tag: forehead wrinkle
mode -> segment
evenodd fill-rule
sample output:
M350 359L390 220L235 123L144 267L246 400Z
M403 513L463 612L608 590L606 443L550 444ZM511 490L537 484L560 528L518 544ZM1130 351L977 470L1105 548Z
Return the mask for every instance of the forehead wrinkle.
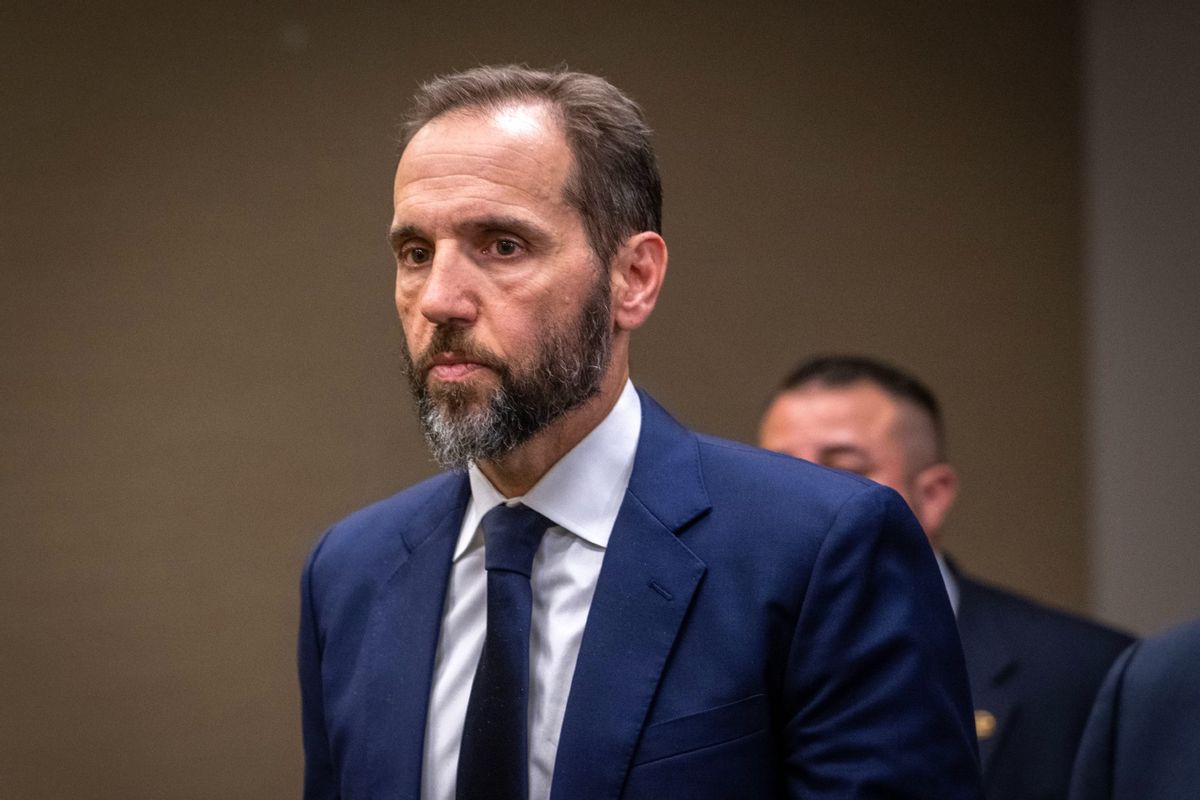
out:
M477 141L448 143L438 139L431 139L428 143L422 142L415 153L405 153L409 158L407 165L401 158L400 171L435 172L445 168L440 162L451 162L454 169L443 174L481 178L489 181L489 172L513 178L499 177L499 181L507 184L545 171L552 162L553 151L559 146L566 147L565 142L559 141L555 145L523 136L528 142L512 141L495 142ZM543 177L557 179L560 192L574 161L567 147L568 158L565 169L550 171ZM463 161L478 164L480 169L468 171L461 168ZM536 184L543 186L554 181L539 180Z
M406 220L401 219L408 210L420 210L431 206L435 208L435 217L446 216L473 219L483 219L503 217L522 220L529 225L537 225L535 218L524 205L517 202L508 202L485 195L457 194L451 198L406 198L397 203L395 227L405 224L413 225Z
M428 144L422 143L416 155L411 160L466 159L487 161L502 166L503 161L512 155L534 165L542 165L542 161L533 152L555 148L546 143L530 142L520 146L517 142L472 142L470 145L474 152L456 147L443 140L434 139ZM509 137L513 138L529 138L527 137Z
M460 172L443 175L420 177L397 187L397 207L403 202L417 202L416 196L425 193L435 193L439 195L420 202L429 203L453 201L459 199L470 201L493 202L509 205L513 204L492 196L486 187L498 187L503 192L510 192L530 200L552 202L562 207L566 205L561 192L556 193L543 184L538 184L528 187L483 177L473 173Z

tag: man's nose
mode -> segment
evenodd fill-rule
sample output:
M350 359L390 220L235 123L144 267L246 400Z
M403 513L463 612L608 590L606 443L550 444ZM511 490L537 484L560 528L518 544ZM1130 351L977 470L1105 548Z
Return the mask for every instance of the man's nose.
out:
M474 272L476 268L469 258L452 246L445 248L439 248L433 257L431 266L422 290L419 307L422 315L431 322L438 325L468 325L475 321L478 310L478 298Z

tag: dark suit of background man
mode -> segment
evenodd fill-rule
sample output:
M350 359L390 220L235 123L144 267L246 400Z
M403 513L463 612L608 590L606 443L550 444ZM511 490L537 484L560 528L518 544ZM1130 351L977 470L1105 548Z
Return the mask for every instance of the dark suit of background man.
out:
M1076 761L1069 800L1193 800L1200 795L1200 618L1189 623L1131 646L1114 664L1101 688L1084 733Z
M921 523L936 552L948 595L954 605L972 689L985 793L992 800L1062 800L1067 794L1072 763L1091 704L1107 668L1131 639L1122 634L963 575L942 553L941 528L957 492L957 477L946 457L941 410L933 394L914 377L880 361L856 356L816 358L799 365L779 388L760 425L760 443L767 448L860 474L900 491Z
M312 798L703 798L976 798L978 781L965 672L951 610L920 527L897 494L859 478L689 432L628 381L629 336L651 315L666 271L667 251L660 230L661 190L648 130L638 107L603 79L578 73L483 68L434 80L418 93L396 173L391 238L397 262L396 295L410 379L431 450L450 471L355 513L326 532L304 568L299 648L307 797ZM517 543L534 542L525 562L498 563Z

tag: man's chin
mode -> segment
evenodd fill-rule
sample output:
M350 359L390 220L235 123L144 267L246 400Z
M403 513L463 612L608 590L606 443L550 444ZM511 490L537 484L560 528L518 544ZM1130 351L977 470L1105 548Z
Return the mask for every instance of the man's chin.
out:
M459 417L476 413L486 408L490 405L494 389L489 386L480 385L477 381L468 380L445 381L426 379L426 395L429 401L448 417Z

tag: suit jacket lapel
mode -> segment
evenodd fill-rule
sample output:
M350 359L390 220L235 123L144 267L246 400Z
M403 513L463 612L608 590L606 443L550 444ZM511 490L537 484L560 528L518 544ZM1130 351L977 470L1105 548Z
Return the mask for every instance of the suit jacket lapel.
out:
M1016 673L1019 665L1004 630L995 624L992 616L981 600L974 583L954 569L960 592L958 625L971 685L982 773L986 776L993 759L1010 727L1016 710L1009 685Z
M642 428L632 476L606 552L581 645L559 741L551 793L552 800L567 800L574 797L615 798L620 795L643 725L654 698L663 669L706 566L677 538L678 532L710 508L701 475L697 441L652 400L642 394Z
M434 662L452 554L470 492L468 479L463 475L433 497L424 511L413 515L412 520L431 520L429 527L407 528L401 533L408 548L382 586L372 611L365 650L371 660L366 672L369 683L364 697L373 698L373 707L366 710L371 737L367 757L371 782L365 789L365 796L419 798L425 726Z

